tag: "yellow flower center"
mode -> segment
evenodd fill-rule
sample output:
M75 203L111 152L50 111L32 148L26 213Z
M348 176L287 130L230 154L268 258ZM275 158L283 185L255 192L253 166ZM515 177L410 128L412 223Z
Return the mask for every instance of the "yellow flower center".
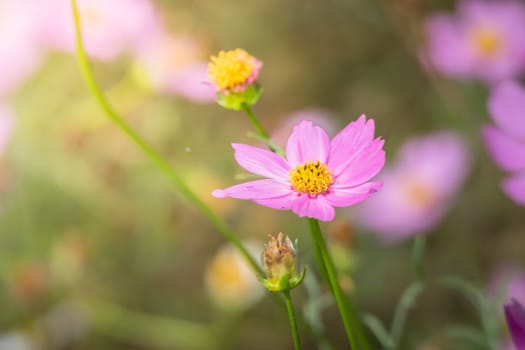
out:
M407 183L405 189L407 194L410 201L416 205L421 207L425 207L431 205L434 200L434 196L431 190L426 186L416 181L412 181Z
M237 255L235 251L229 250L225 250L216 255L208 266L206 273L206 282L211 294L219 300L224 300L229 301L232 299L242 298L250 288L251 281L245 270L244 266L242 266L243 261Z
M479 55L485 58L489 58L492 57L500 51L503 45L501 36L495 31L489 28L480 27L473 30L470 34L470 40L475 49Z
M324 164L319 161L311 162L313 161L308 161L302 164L301 164L294 169L290 171L290 177L291 183L295 191L303 193L307 193L313 196L327 192L330 186L333 182L332 173L330 169Z
M257 65L257 60L252 56L248 54L245 50L239 49L227 51L220 51L217 56L212 56L208 68L208 73L210 77L220 90L229 90L246 82L252 75Z

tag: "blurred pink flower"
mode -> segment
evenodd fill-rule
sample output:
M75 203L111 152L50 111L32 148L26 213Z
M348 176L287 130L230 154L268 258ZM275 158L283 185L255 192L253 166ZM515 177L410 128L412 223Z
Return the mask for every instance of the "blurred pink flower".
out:
M510 265L506 264L499 267L494 274L489 286L489 295L495 297L504 301L514 299L524 304L525 304L525 272L514 265Z
M39 4L37 0L0 0L0 46L0 95L7 95L16 88L34 71L41 60L41 51L38 45L37 33L39 29L41 17L40 18Z
M484 0L464 0L459 2L456 15L438 14L428 17L426 24L427 47L424 56L424 62L428 63L443 74L461 79L480 79L488 82L492 82L515 76L525 71L525 3L515 0L488 1Z
M137 55L137 65L140 71L145 73L146 83L161 91L178 95L196 102L210 102L215 100L216 96L215 89L212 84L208 82L208 69L207 62L201 59L203 53L198 43L190 37L182 36L172 36L159 30L154 37L145 45L141 47Z
M142 46L157 29L158 20L150 0L79 0L77 2L81 19L82 31L85 48L88 55L99 60L112 60L124 52ZM42 10L47 18L47 22L42 30L42 38L43 42L53 48L66 51L71 53L75 51L75 30L70 0L42 0Z
M349 124L331 140L324 130L310 121L303 121L296 126L288 139L286 150L286 158L267 150L241 144L233 144L236 160L245 170L268 178L248 182L220 190L213 191L213 196L220 198L229 197L251 200L261 205L280 210L291 210L301 217L315 218L324 221L331 221L335 215L335 207L346 207L362 201L381 188L382 182L367 182L381 170L385 161L385 154L383 150L384 141L380 138L374 138L375 126L373 120L367 120L364 114L356 121Z
M373 232L385 242L395 242L419 234L428 232L442 219L448 210L454 196L464 182L469 170L470 160L466 145L460 136L452 132L438 132L427 136L411 139L403 145L399 152L397 162L383 171L377 179L384 182L384 189L368 201L355 208L355 220L357 224Z
M496 125L484 126L482 130L482 135L489 153L492 157L498 166L512 174L502 182L501 186L506 195L520 205L525 205L525 88L512 81L508 81L500 84L493 89L488 100L488 109Z

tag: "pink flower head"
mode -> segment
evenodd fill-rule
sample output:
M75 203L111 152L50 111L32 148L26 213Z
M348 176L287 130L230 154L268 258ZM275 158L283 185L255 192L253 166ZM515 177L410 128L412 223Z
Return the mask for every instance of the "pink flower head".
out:
M0 0L0 41L2 44L0 47L0 95L6 95L16 88L34 71L41 59L41 51L37 45L38 41L37 35L41 18L39 14L39 5L37 0Z
M525 88L512 81L508 81L500 84L493 89L488 100L488 110L497 126L484 126L482 130L482 135L489 153L497 164L503 169L511 173L501 184L503 191L513 200L518 204L525 205L525 92Z
M331 140L323 129L309 121L303 121L296 125L288 140L286 148L286 158L270 151L242 144L233 144L235 160L247 171L267 178L232 186L226 189L213 191L213 196L220 198L229 197L254 201L261 205L280 210L291 210L300 217L308 217L326 221L332 220L335 215L335 207L346 207L362 201L381 188L382 182L367 182L381 170L385 161L385 154L383 150L384 139L374 137L375 126L373 120L367 120L363 114L358 120L349 124Z
M489 1L485 0L464 0L459 3L456 15L437 14L430 17L426 23L427 47L424 56L424 61L445 75L462 79L480 79L488 82L492 82L515 76L525 71L525 8L525 4L516 0Z
M208 81L208 70L207 63L201 59L203 53L201 48L197 41L190 37L184 36L175 36L159 31L150 41L148 44L143 46L138 53L137 59L137 63L140 70L146 72L148 82L161 91L181 96L195 102L210 102L216 100L216 93L214 88Z
M111 60L128 50L132 50L142 45L150 37L152 32L157 31L157 18L153 7L149 0L77 0L82 28L82 32L85 48L88 55L99 60ZM49 46L69 52L74 52L76 46L75 29L70 0L42 0L48 6L44 7L48 21L42 33L42 40Z
M368 201L356 208L356 223L378 235L384 242L395 242L419 234L427 232L435 226L443 217L446 213L453 197L463 183L469 170L469 156L465 145L460 136L452 132L438 132L428 136L411 139L402 146L396 163L383 171L379 178L385 185L384 189Z
M234 50L221 51L215 56L211 56L208 68L208 77L215 86L217 91L222 93L241 92L257 80L260 71L262 67L262 62L242 49L238 48Z

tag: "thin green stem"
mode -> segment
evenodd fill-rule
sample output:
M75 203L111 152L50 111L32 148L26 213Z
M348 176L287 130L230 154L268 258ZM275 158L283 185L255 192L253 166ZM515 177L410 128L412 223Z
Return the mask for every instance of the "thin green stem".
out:
M300 340L299 335L297 324L296 317L291 298L290 291L284 291L283 294L284 294L286 306L289 318L292 334L293 341L295 350L300 350L301 348Z
M268 134L258 119L253 112L251 108L247 103L242 103L242 108L257 131L258 135L258 139L266 143L271 150L275 152L284 156L284 150L273 142Z
M96 82L82 42L80 18L76 2L76 0L71 0L76 30L76 43L78 62L85 81L89 89L99 105L114 124L130 138L172 183L179 193L201 211L223 236L229 242L236 247L255 271L262 276L264 274L261 268L232 229L203 202L186 184L183 180L167 161L146 142L140 135L135 132L113 108L107 100Z
M411 258L413 267L416 274L419 280L419 281L423 281L425 277L425 273L423 263L423 258L425 247L425 236L416 236L413 241L412 254Z
M392 349L398 349L401 339L403 330L405 326L409 311L413 306L422 292L424 288L424 281L415 281L407 287L407 288L403 293L398 303L394 316L391 328L391 338L393 341L393 345Z
M243 102L242 107L243 109L247 115L249 119L256 129L260 136L261 136L266 139L270 138L268 134L262 126L258 119L253 112L251 108L248 104L244 103Z
M320 228L319 222L315 219L309 218L308 220L312 239L320 253L321 261L318 261L327 273L328 281L332 291L341 316L346 333L351 349L358 349L356 341L352 329L352 318L350 306L339 284L335 267L333 262L330 256Z

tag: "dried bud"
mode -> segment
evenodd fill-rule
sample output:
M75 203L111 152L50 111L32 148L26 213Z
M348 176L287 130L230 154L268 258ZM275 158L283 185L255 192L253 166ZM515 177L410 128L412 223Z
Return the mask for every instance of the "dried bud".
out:
M283 241L283 233L279 232L276 239L276 237L269 235L270 239L262 255L262 264L267 276L262 281L263 285L270 291L286 291L294 288L300 284L304 278L305 270L299 275L296 270L296 250L294 245L288 236Z

